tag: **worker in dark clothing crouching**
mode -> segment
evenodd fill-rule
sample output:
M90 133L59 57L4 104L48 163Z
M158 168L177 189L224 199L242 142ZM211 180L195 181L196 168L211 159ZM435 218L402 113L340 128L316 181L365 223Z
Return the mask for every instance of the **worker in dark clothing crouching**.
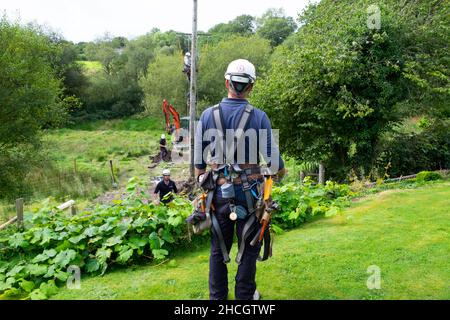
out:
M225 74L225 85L228 92L228 98L224 98L218 105L206 109L201 116L195 135L195 164L197 180L204 190L207 189L206 204L206 213L211 209L211 245L209 283L210 300L225 300L228 296L228 285L227 264L230 260L229 255L232 246L235 226L238 240L238 253L236 257L238 268L235 280L235 299L257 300L261 297L256 287L256 265L262 245L255 240L263 228L268 236L269 231L262 227L261 220L257 213L258 203L261 203L263 190L262 184L267 177L274 177L279 180L285 175L284 163L279 154L279 150L272 138L271 124L265 112L250 105L246 98L251 91L256 77L254 65L246 60L241 59L231 62ZM260 164L260 154L264 157L264 161L273 173L265 174ZM250 142L251 132L255 132L256 141ZM195 223L195 212L188 223ZM264 245L264 254L262 260L267 259L266 247ZM258 150L263 145L266 150ZM211 170L206 171L207 163ZM233 144L236 149L229 148ZM259 136L262 131L265 135Z
M167 146L167 142L165 134L162 134L161 137L159 144L160 144L160 153L161 161L165 161L166 158L168 154Z
M166 204L173 200L173 194L178 192L175 182L170 179L170 170L166 169L164 170L163 171L163 178L157 185L154 192L155 198L158 193L159 193L159 200L156 200L156 203L161 203Z

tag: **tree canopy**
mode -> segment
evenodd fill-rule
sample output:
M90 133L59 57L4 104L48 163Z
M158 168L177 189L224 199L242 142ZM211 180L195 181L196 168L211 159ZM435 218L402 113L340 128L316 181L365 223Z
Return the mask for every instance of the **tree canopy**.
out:
M198 85L198 97L205 104L213 105L219 102L222 98L226 96L226 92L224 74L229 63L238 58L247 59L253 63L260 73L268 66L271 52L269 41L256 36L248 37L236 36L222 41L215 45L207 45L203 47L200 53Z
M368 1L333 1L323 0L317 5L311 5L300 18L302 25L299 31L289 43L278 48L270 70L264 80L258 82L252 102L264 108L274 122L274 127L282 129L280 138L282 150L302 161L323 161L329 169L330 175L342 179L352 169L367 174L376 158L375 148L382 134L400 120L405 111L405 105L418 111L417 103L425 96L432 94L435 100L448 100L448 68L444 63L448 58L445 41L448 36L448 27L441 23L445 18L445 4L441 1L422 2L418 1L407 2L385 1L380 2L381 24L379 29L368 28Z
M286 17L284 11L281 9L270 9L260 17L261 18L256 19L257 27L257 34L263 38L268 39L273 47L275 47L283 43L285 39L295 31L297 27L297 25L292 17Z
M59 125L65 122L66 112L62 99L62 82L57 76L57 71L54 67L54 63L58 60L58 49L42 31L33 26L23 27L15 23L8 22L5 18L0 18L0 85L0 145L0 193L11 194L21 186L21 181L26 174L27 163L33 157L33 153L40 143L40 130L51 125Z

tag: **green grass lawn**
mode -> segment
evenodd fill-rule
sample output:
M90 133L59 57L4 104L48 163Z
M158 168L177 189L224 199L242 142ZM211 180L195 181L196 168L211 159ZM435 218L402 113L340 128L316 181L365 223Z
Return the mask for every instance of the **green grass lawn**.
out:
M325 218L310 222L295 230L290 231L276 237L273 257L265 262L258 263L257 282L264 299L450 299L450 269L448 265L450 254L450 182L424 185L417 189L391 190L359 199L341 215L331 218ZM208 243L189 251L176 253L169 262L159 265L136 266L113 271L101 277L82 278L81 290L61 289L54 299L208 299L208 262L209 256ZM369 275L366 270L374 264L381 269L381 289L368 290L366 283ZM229 264L230 298L233 298L236 263ZM236 245L233 246L232 257L236 256Z

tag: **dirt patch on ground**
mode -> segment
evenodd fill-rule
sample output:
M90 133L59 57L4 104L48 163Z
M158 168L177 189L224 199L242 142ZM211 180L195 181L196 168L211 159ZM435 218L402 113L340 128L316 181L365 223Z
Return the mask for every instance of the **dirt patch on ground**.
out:
M155 154L157 155L149 156L150 164L148 165L149 173L149 179L146 186L144 192L146 198L142 199L144 203L147 203L153 201L153 195L156 184L163 178L160 176L152 176L153 169L157 167L161 162L161 153ZM127 197L127 193L124 187L120 187L120 188L106 192L95 199L95 203L104 204L111 204L115 200L123 200ZM177 186L178 190L178 194L187 197L192 201L195 196L195 182L189 178L188 180L182 179L173 179ZM167 155L163 158L164 162L172 162L170 150Z
M149 156L149 159L151 163L148 167L150 169L155 168L161 161L161 153L159 153L153 156ZM168 151L163 160L166 162L168 162L172 161L171 153L172 152Z
M157 154L149 157L152 164L156 163L157 164L161 162L161 153L159 153ZM169 162L172 161L172 152L169 150L168 149L166 154L163 159L165 162Z
M106 192L95 199L94 202L100 204L112 204L114 200L124 200L127 195L125 188L121 188L116 190ZM175 181L178 189L178 194L188 197L192 201L195 197L195 183L189 180L181 181ZM153 195L154 191L157 181L152 181L151 185L147 187L143 190L145 195L142 200L145 204L153 201Z
M115 200L121 200L125 197L126 193L122 191L116 190L118 191L110 191L103 194L98 197L93 201L96 203L103 204L107 204L111 203Z

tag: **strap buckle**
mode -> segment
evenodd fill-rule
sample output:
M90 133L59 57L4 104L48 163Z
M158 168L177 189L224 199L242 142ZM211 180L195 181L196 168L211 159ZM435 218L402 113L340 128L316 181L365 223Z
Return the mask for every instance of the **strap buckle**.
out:
M247 191L250 190L250 185L248 181L247 175L244 170L240 175L241 183L242 181L243 191Z

